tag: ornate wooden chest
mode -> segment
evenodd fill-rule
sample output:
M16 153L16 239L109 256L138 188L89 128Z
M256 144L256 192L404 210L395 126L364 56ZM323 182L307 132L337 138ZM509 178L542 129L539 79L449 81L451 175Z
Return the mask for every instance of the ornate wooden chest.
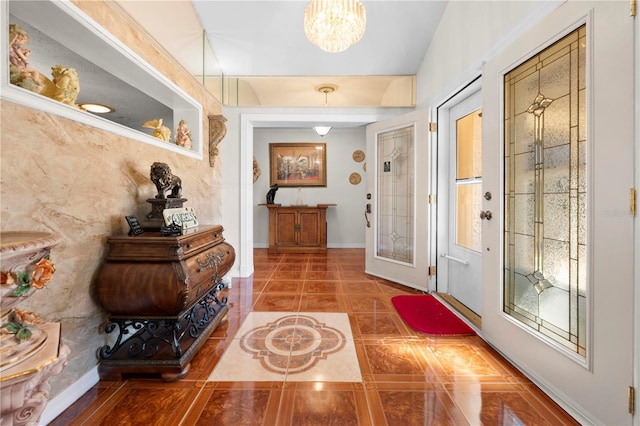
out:
M111 341L97 351L100 362L99 372L102 378L120 379L122 373L160 373L165 380L178 380L186 375L191 360L204 341L225 317L228 310L225 298L220 298L220 293L225 287L221 279L231 268L235 259L235 251L222 237L223 226L201 226L180 236L161 236L159 232L149 232L136 236L116 236L108 238L109 250L105 263L98 275L96 282L96 295L100 304L110 315L105 330Z

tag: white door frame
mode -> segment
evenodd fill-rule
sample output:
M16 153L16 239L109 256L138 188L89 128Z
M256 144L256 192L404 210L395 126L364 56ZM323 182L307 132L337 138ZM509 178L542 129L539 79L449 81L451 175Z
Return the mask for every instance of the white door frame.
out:
M254 129L262 127L309 127L314 123L347 123L355 126L368 124L388 117L381 114L353 114L333 112L329 114L294 114L282 113L272 114L254 113L240 114L240 122L239 137L240 141L239 164L239 178L240 182L239 189L239 241L236 248L238 277L249 277L253 272L253 250L254 246L253 235L253 157ZM235 212L234 208L230 212Z
M435 208L438 214L434 215L435 231L432 249L432 265L437 265L435 280L435 290L441 293L450 293L448 277L448 269L444 264L443 260L438 257L443 251L447 251L449 228L449 222L444 223L437 218L445 216L449 217L450 197L450 187L448 183L445 188L439 185L443 182L450 182L450 159L447 154L447 164L441 165L439 148L450 150L448 143L451 136L449 130L450 110L467 97L482 89L481 75L478 74L462 87L442 100L437 106L432 109L432 122L437 123L437 131L433 135L431 143L433 151L432 164L433 194L436 194L436 204ZM461 99L454 104L449 103L457 98Z
M638 215L634 218L635 240L635 249L634 264L635 268L634 291L635 295L634 308L634 322L636 325L640 324L640 225ZM635 326L634 351L633 355L634 363L634 384L636 397L635 402L635 413L633 425L640 426L640 337L640 326ZM635 88L635 151L635 168L636 172L635 179L635 185L636 191L640 190L640 84L636 83ZM635 74L634 78L636 82L640 81L640 17L635 16Z

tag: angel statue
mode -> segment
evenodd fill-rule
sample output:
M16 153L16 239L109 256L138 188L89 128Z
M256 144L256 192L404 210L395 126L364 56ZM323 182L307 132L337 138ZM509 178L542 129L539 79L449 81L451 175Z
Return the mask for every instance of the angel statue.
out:
M175 143L179 146L189 149L192 147L191 140L191 133L187 126L187 122L183 119L181 119L178 126L176 129Z

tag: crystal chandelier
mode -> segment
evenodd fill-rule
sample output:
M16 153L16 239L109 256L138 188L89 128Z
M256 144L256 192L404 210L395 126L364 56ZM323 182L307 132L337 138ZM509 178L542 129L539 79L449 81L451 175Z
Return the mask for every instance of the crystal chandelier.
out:
M306 36L311 42L327 52L334 53L343 51L360 40L364 33L366 25L366 12L364 7L358 0L312 0L306 7L304 17L304 27Z

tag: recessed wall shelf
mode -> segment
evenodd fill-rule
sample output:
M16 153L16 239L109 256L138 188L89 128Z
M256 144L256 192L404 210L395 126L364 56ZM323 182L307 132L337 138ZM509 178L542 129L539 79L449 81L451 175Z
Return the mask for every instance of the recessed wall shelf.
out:
M112 35L69 0L47 1L20 1L10 0L0 4L2 29L0 38L1 94L2 99L43 111L194 158L203 159L203 138L202 107L198 102L119 40ZM10 22L25 27L30 39L27 46L32 52L28 62L30 66L49 78L51 67L58 64L76 69L80 82L80 94L77 102L105 103L115 108L115 114L99 116L62 103L14 85L9 82L9 48L8 31ZM172 130L171 141L166 142L152 136L150 130L142 128L145 121L163 118L164 124ZM188 123L192 138L192 148L188 149L177 145L173 141L177 124L183 119Z

